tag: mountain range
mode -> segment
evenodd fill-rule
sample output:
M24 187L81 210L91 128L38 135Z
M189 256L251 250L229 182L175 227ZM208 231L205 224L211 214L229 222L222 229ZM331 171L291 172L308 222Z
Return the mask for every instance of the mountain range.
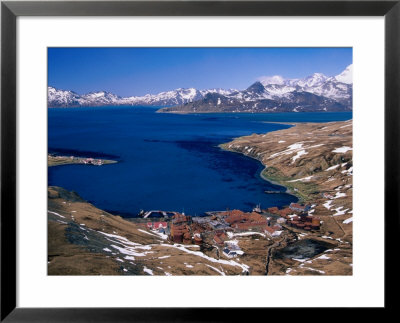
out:
M343 72L338 75L330 77L317 73L302 79L285 79L281 76L263 77L244 90L225 89L217 89L199 90L192 88L186 89L180 88L175 90L141 96L121 97L105 91L96 92L80 95L72 91L57 89L53 87L48 87L48 107L80 107L129 105L134 106L169 106L158 110L162 112L285 112L291 111L295 112L306 111L345 111L352 110L352 65L349 65Z
M148 94L141 96L121 97L109 92L101 91L80 95L72 91L66 90L60 90L53 87L48 87L48 107L83 107L124 105L141 106L167 106L183 104L202 99L209 93L217 93L223 95L229 95L236 90L211 89L207 90L199 90L192 88L185 89L181 88L175 90L163 92L154 95L152 94Z

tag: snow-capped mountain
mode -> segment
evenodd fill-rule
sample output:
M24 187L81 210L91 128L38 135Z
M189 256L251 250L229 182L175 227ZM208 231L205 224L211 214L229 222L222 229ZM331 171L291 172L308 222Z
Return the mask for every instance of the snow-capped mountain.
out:
M111 93L102 91L80 95L72 91L59 90L52 87L48 87L48 107L68 107L91 106L133 105L134 106L144 105L149 106L166 106L179 105L203 99L208 93L216 93L224 95L229 95L232 93L237 92L237 90L212 89L208 90L198 90L193 88L185 89L180 88L175 90L163 92L154 95L152 94L147 94L143 96L120 97Z
M63 90L59 90L52 87L48 87L48 106L52 106L53 102L55 105L53 106L79 106L84 104L83 99L81 96L76 93L72 91Z
M313 88L318 87L324 84L328 78L328 77L321 73L315 73L303 79L296 81L294 81L294 83L302 88Z
M80 95L71 91L59 90L52 87L48 87L48 107L109 106L127 105L138 106L171 106L160 111L210 112L226 111L252 112L305 111L343 111L352 109L352 65L350 65L338 75L330 77L320 73L315 73L302 79L285 79L281 76L262 77L246 89L240 91L231 89L227 90L219 89L198 90L193 88L185 89L181 88L156 94L147 94L143 96L120 97L112 93L101 91Z
M349 65L343 72L336 76L332 77L328 77L321 73L316 73L303 79L284 79L279 76L275 76L267 78L260 78L259 82L264 86L263 97L271 99L285 97L289 93L297 91L298 92L302 91L311 93L340 101L350 99L352 96L352 65Z
M336 76L330 77L320 73L316 73L302 79L285 79L280 76L262 77L246 89L221 96L221 95L207 96L200 100L174 107L162 109L162 111L177 111L198 112L227 111L248 112L309 111L343 111L352 109L352 65L349 65L343 72Z
M347 84L352 84L353 82L352 76L353 74L353 67L351 63L341 74L340 74L334 77L336 81Z

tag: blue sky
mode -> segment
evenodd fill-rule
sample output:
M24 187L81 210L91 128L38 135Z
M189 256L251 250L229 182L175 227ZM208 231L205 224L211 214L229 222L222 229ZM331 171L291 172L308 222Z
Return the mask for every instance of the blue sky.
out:
M143 95L149 93L153 94L178 88L186 88L193 87L198 89L219 88L227 88L244 89L263 76L281 75L285 78L302 78L317 72L330 76L337 75L352 63L352 48L347 48L48 48L48 85L61 89L72 90L80 94L103 90L122 96Z

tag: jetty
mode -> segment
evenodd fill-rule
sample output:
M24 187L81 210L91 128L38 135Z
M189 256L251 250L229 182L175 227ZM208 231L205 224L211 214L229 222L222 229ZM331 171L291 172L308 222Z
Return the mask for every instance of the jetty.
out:
M166 218L174 216L177 212L169 211L156 210L144 211L142 210L139 214L142 218L157 217L162 217Z

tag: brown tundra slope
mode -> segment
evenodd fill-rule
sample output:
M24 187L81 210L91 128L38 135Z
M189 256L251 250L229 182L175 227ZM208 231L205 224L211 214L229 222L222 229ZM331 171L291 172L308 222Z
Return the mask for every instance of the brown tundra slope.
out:
M249 267L240 260L218 259L214 250L200 250L200 246L174 244L168 241L166 235L149 231L146 227L146 223L134 223L101 210L80 198L77 194L58 187L50 186L48 190L48 275L222 275L244 275L248 274Z
M261 175L266 179L287 187L288 191L298 196L301 202L312 204L311 215L321 217L322 224L318 239L336 243L336 257L332 256L331 260L342 257L341 262L351 265L353 207L352 202L353 188L352 184L353 174L352 151L352 120L341 122L319 123L299 123L290 128L261 135L254 134L250 136L241 137L220 146L224 149L244 154L260 161L265 167ZM332 270L333 274L341 274L343 270Z

